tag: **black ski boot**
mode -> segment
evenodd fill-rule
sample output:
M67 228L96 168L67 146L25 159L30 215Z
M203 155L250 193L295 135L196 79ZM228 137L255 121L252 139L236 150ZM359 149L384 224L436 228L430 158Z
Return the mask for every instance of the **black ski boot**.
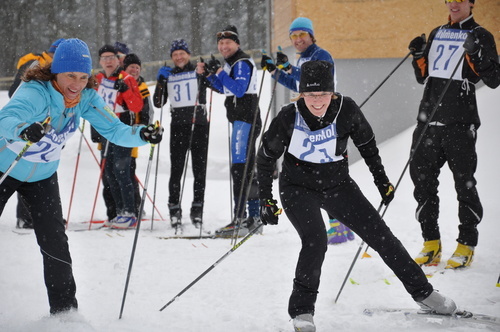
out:
M192 205L190 213L190 217L193 224L196 228L200 228L202 224L203 216L203 203L197 202L193 202Z

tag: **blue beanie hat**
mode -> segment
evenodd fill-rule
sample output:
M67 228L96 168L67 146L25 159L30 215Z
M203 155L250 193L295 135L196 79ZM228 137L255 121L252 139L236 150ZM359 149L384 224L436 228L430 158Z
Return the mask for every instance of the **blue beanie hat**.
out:
M114 47L118 53L119 52L122 53L126 55L130 53L129 49L126 44L116 41L114 45Z
M55 52L51 68L51 72L55 74L67 72L82 72L91 75L92 65L92 61L89 49L86 43L81 40L74 38L70 39L67 39L60 43Z
M59 39L54 42L53 43L50 47L48 51L50 53L55 53L56 50L58 46L61 42L65 40L66 39L62 38L60 39Z
M300 30L308 32L311 36L314 36L314 32L313 25L312 21L310 19L303 17L299 17L294 20L290 26L289 30L289 34L291 34L295 31Z
M184 39L176 39L172 42L170 50L170 56L172 56L172 53L177 50L183 50L189 54L191 54L190 49L189 51L188 45Z

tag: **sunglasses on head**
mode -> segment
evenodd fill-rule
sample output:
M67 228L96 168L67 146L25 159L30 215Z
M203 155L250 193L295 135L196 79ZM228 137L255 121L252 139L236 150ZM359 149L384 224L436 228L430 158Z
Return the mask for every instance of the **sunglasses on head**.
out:
M238 34L232 31L221 31L223 32L218 32L216 35L217 38L228 38L232 36L238 36Z
M290 34L290 38L293 40L295 40L299 38L304 38L310 33L303 31L299 33L294 33Z
M454 2L461 3L465 1L466 0L445 0L446 3L450 3Z

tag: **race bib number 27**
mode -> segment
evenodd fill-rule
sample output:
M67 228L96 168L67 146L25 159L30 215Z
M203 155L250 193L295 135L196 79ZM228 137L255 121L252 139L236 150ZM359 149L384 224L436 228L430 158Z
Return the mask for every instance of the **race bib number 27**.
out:
M462 80L462 74L463 60L459 65L459 61L462 59L462 55L464 51L463 44L467 36L467 31L455 29L442 29L437 32L437 34L432 42L428 57L429 63L429 76L441 78L450 78L456 67L457 70L452 78L456 80Z

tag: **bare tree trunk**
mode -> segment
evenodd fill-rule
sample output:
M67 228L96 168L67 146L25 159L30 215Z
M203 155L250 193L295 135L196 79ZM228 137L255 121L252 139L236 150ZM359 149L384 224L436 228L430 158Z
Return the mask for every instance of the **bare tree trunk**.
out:
M201 13L201 5L202 5L200 0L191 0L191 13L190 17L191 21L191 50L192 54L201 54L202 46L202 33L201 20L202 22Z
M151 60L160 60L160 50L159 21L159 11L158 0L153 0L150 7L151 9L151 38L150 42L151 52Z
M115 19L116 25L116 40L119 41L124 42L123 39L123 33L122 24L123 20L122 7L122 1L117 0L116 3L116 15Z
M104 34L104 40L105 44L110 44L111 42L111 30L110 32L111 27L110 22L111 22L110 13L110 7L109 0L103 0L103 19L102 23L101 28Z

